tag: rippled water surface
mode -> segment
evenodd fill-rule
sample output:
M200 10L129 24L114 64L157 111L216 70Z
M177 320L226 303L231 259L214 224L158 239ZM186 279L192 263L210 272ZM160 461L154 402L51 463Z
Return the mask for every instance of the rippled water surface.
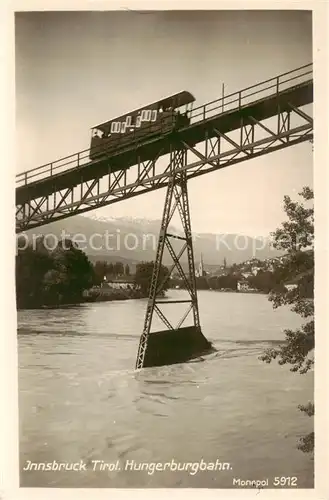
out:
M313 399L313 373L300 376L275 363L267 364L257 358L268 347L284 339L283 328L295 328L301 323L299 317L284 308L274 310L264 295L224 293L201 291L198 295L203 334L213 342L217 352L198 360L184 364L134 371L137 349L144 318L146 302L142 300L89 304L65 309L18 311L21 486L74 487L180 487L229 488L233 486L233 478L269 480L269 487L275 476L295 476L299 487L313 487L313 463L311 457L296 449L299 436L311 431L312 420L297 410L297 406ZM209 470L196 472L184 470L131 470L132 463L200 463L201 459L207 464L218 461L230 463L231 470ZM24 470L28 461L40 463L61 462L86 464L86 471L60 471ZM115 464L118 470L93 470L96 459ZM169 291L169 295L179 297L180 291Z

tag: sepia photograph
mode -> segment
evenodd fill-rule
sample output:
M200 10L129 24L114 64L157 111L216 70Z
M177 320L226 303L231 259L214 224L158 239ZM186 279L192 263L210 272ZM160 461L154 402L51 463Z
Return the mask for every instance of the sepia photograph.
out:
M178 488L242 490L311 490L315 488L314 367L315 331L314 294L314 208L313 19L312 10L122 10L48 11L15 11L15 295L16 299L19 454L20 488Z

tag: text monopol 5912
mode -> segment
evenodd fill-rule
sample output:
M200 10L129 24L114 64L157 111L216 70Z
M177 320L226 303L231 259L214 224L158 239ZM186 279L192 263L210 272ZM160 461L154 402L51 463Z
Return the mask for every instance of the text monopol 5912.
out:
M233 477L233 486L239 487L250 488L273 488L282 487L280 488L297 487L298 485L298 481L297 477L293 476L287 476L289 477L282 476L278 476L271 479L267 478L259 479L245 479Z

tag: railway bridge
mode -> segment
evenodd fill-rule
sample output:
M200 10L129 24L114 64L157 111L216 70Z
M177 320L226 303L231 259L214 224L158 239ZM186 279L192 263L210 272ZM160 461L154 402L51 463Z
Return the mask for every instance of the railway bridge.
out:
M90 161L88 149L16 175L16 232L20 233L56 221L92 210L155 190L167 187L167 191L143 333L141 337L136 364L136 368L183 361L196 354L207 351L211 346L201 332L198 307L187 186L187 180L198 176L313 139L313 117L302 108L313 102L313 64L308 64L205 104L189 111L188 115L190 123L176 131L129 144L96 161ZM184 281L189 297L187 310L177 325L173 326L161 308L175 301L163 301L158 298L163 284L159 279L163 253L166 247L174 261L169 273L176 269ZM184 234L180 237L169 234L167 230L173 214L178 209ZM166 330L150 335L154 311L166 326ZM173 237L181 239L183 246L177 254L170 241ZM183 254L187 256L189 271L185 273L180 263ZM192 327L181 327L191 313L193 320Z

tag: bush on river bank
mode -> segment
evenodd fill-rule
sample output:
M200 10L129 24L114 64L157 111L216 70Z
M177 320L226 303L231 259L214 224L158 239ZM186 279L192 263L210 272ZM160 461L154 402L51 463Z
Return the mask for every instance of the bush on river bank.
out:
M90 288L93 284L93 267L85 253L75 246L73 242L67 239L59 242L55 249L50 250L43 236L35 241L33 246L29 245L25 248L20 248L18 243L18 252L16 256L16 291L17 309L23 309L36 308L44 306L56 306L83 302L83 291Z

